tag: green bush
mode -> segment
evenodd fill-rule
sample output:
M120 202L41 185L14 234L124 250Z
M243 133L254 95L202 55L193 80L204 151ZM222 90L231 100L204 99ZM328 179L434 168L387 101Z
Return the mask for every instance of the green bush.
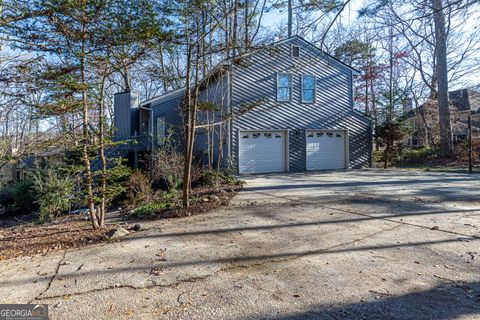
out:
M161 199L148 203L141 205L130 212L130 217L154 217L161 213L167 209L172 209L176 207L176 200L177 192L163 192L161 198Z
M35 200L36 200L34 191L32 189L32 182L29 178L16 183L5 188L0 191L0 205L4 214L11 215L16 215L27 214L35 211L39 208Z
M110 163L110 167L107 169L106 190L106 205L109 206L113 202L122 198L125 197L128 191L129 180L132 174L132 169L125 165L123 159L115 159ZM95 171L96 189L96 194L95 201L100 203L101 174L102 174L101 170Z
M15 199L14 201L13 190L13 186L9 186L0 190L0 199L1 213L8 214L16 213L15 212L14 208Z
M380 163L382 160L383 155L383 151L379 150L374 150L373 153L372 159L374 163Z
M427 147L424 147L416 149L408 149L406 148L401 151L398 161L399 164L408 165L414 165L423 164L428 161L437 157L437 150L433 148Z
M131 216L136 217L153 217L157 215L166 208L166 207L165 203L161 202L152 202L140 206L136 208L131 212Z
M218 191L223 184L233 185L242 183L236 177L224 171L214 170L205 170L199 180L201 184L211 189Z
M38 170L31 173L30 176L32 183L31 189L33 190L36 196L36 202L39 206L39 220L42 222L50 220L52 218L57 216L71 208L71 203L74 197L74 188L75 184L74 179L70 176L52 168L48 168L44 170Z
M203 174L199 180L201 184L211 189L215 190L219 190L220 186L223 182L223 177L221 173L219 171L215 170L207 170L203 172Z
M38 209L38 206L35 201L36 195L32 189L33 185L33 181L30 179L26 179L19 182L13 186L12 191L14 202L15 211L23 213L29 213Z
M377 142L379 146L383 147L382 153L381 160L384 164L383 167L386 168L390 165L390 163L395 161L401 149L402 145L402 141L406 138L410 131L410 125L401 119L395 120L390 120L376 126L374 135Z

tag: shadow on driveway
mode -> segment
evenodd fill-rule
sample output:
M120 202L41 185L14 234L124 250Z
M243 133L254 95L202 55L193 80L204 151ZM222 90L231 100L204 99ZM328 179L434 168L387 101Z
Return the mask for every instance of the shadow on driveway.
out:
M318 307L306 312L279 317L261 317L265 319L288 320L313 319L323 319L327 320L340 319L366 319L370 320L409 319L434 319L439 320L456 319L467 316L471 319L480 319L480 282L474 282L470 283L464 282L462 283L448 284L444 284L425 291L414 292L400 296L390 296L379 293L373 293L372 301L360 302L338 307L331 308L323 306Z

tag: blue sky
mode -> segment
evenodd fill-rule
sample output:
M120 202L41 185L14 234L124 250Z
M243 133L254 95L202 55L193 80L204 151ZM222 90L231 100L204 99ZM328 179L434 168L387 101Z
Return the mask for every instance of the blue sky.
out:
M283 22L286 23L287 19L287 11L281 12L278 10L274 10L270 12L265 14L262 20L262 26L268 28L275 27ZM348 24L356 19L358 10L361 8L364 2L363 0L352 0L347 6L341 15L341 18L343 22Z

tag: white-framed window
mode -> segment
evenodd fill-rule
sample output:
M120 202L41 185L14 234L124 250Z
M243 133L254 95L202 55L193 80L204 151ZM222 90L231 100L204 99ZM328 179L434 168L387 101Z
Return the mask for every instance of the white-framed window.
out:
M277 101L291 101L292 91L292 75L287 73L277 73Z
M291 54L292 58L299 58L300 56L300 47L298 46L292 45L291 48Z
M301 97L302 103L314 103L315 101L316 89L316 83L315 76L311 75L302 75L301 80Z
M163 146L165 142L165 119L162 117L158 117L156 120L157 127L156 129L156 133L157 145L159 146Z

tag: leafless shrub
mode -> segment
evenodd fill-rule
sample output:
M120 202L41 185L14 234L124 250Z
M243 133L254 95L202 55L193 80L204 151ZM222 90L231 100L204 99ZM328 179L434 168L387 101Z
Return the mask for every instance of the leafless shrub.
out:
M152 187L152 183L151 179L139 170L134 170L131 175L128 182L127 187L127 199L126 203L133 205L137 205L140 204L145 203L151 200L153 193Z
M183 181L184 163L184 157L183 153L178 152L172 144L168 141L161 147L153 152L150 161L150 172L154 183L165 183L169 191L178 190L181 186ZM201 175L201 169L197 166L192 166L192 181L198 180Z

